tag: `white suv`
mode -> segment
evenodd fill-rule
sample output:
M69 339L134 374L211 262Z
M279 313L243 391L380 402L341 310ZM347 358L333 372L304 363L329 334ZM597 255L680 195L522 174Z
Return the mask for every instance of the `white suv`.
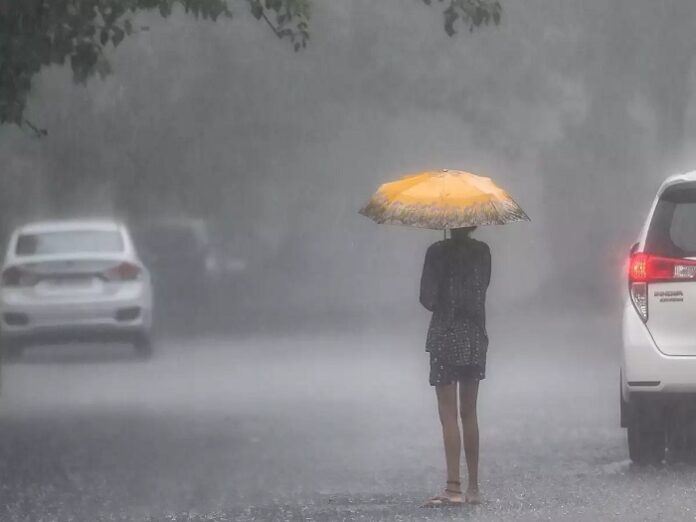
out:
M668 178L660 188L637 243L631 248L623 321L623 344L621 378L621 426L628 428L629 455L635 463L658 462L664 458L668 441L673 441L693 419L696 405L696 172Z
M151 349L150 335L152 310L152 295L150 275L137 256L130 235L124 226L116 222L105 221L57 221L30 224L17 229L10 238L0 281L0 340L5 355L18 356L23 348L31 344L49 344L74 341L118 341L132 343L141 356L149 356Z

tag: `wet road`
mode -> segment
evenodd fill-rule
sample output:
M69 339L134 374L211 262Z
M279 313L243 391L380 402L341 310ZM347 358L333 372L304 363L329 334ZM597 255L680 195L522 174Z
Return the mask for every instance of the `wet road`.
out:
M504 325L493 317L488 379L481 384L482 492L486 501L481 506L439 510L420 510L419 503L442 486L444 465L433 393L427 383L427 361L422 349L425 322L415 322L396 335L386 328L348 333L162 341L153 361L138 363L125 348L39 348L5 368L0 419L0 519L4 521L162 521L176 520L261 521L485 520L696 520L696 466L678 462L655 468L634 468L628 463L623 430L618 427L617 322L611 318L566 316L542 323L532 319Z

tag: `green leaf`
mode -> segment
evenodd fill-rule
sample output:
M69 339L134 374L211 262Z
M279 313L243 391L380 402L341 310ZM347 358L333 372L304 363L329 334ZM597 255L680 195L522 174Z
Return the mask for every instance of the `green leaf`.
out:
M159 10L162 17L166 18L171 15L172 10L171 6L167 0L163 0L159 5Z
M452 7L451 7L444 11L444 24L446 33L451 37L456 34L455 23L460 17L459 13Z
M95 68L96 71L102 79L109 75L112 71L110 63L104 58L100 58L97 62Z
M256 1L251 3L251 10L252 14L257 20L261 19L264 10L263 7L260 2Z
M117 47L121 42L124 38L125 34L123 30L116 26L113 29L112 41L115 47Z

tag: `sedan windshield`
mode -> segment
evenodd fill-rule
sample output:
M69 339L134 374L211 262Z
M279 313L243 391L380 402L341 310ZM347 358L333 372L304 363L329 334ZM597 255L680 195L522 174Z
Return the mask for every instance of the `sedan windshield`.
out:
M114 253L123 251L124 245L120 232L116 231L88 230L68 231L27 234L19 235L15 252L19 256L48 255L78 253Z

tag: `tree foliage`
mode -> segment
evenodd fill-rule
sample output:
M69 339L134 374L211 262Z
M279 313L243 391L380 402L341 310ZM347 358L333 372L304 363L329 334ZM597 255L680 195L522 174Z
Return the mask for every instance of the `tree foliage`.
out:
M94 74L106 75L110 70L104 52L110 47L116 47L131 33L148 29L135 25L134 16L140 10L157 10L164 17L168 17L177 4L196 18L215 20L221 17L230 17L232 13L227 0L0 0L0 123L28 124L37 132L44 133L25 119L24 112L33 77L44 65L69 63L76 82L83 83ZM309 37L308 26L310 15L310 0L246 0L255 18L264 21L278 37L288 39L298 49L305 46Z
M46 134L26 119L24 113L33 78L45 65L69 63L76 83L84 83L95 74L105 75L111 72L105 51L118 46L129 34L149 28L135 25L134 18L138 11L155 9L164 17L169 16L177 5L196 18L215 20L233 15L227 0L0 0L0 124L9 123L30 126L37 134ZM253 16L267 25L278 38L288 40L296 51L306 47L309 38L309 24L312 0L242 0L247 3ZM444 5L444 30L451 36L457 32L457 26L463 24L470 30L485 25L500 23L502 5L496 0L436 0ZM422 0L430 6L434 0Z
M471 31L479 27L491 24L499 25L502 12L502 6L498 0L437 0L442 4L446 2L447 4L444 10L444 26L445 30L449 36L455 35L457 31L457 26L461 24L467 27ZM428 5L432 5L434 0L422 0Z

